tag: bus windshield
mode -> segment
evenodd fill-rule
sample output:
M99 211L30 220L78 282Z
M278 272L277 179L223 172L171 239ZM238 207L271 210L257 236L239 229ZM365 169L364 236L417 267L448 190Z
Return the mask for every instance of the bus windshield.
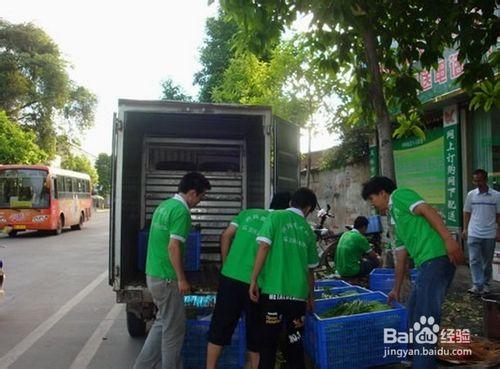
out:
M49 208L49 198L50 190L46 187L47 171L42 170L24 169L8 169L4 170L0 170L0 208Z

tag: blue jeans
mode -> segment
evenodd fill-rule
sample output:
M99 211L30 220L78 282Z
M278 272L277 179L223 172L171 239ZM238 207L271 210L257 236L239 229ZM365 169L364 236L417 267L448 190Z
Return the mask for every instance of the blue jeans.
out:
M413 355L413 369L429 369L436 368L435 356L431 354L423 355L424 351L435 350L437 341L440 337L439 332L435 326L440 324L441 320L441 306L443 302L447 291L453 279L456 267L449 260L447 256L443 256L423 262L419 268L419 273L409 299L408 304L408 315L410 327L413 331L415 338L420 331L422 334L431 333L431 340L424 340L426 343L414 343L411 349L419 350L420 355ZM424 322L422 316L426 318Z
M494 256L495 246L495 239L487 239L472 237L468 237L467 243L468 245L471 276L473 284L481 290L485 285L488 286L492 276L492 264Z

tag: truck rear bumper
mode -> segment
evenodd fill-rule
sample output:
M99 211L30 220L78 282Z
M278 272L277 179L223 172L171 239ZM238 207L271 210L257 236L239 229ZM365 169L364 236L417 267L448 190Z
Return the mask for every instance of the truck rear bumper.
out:
M153 303L152 297L149 291L146 287L132 287L127 289L116 290L117 303L128 303L126 304L135 303Z

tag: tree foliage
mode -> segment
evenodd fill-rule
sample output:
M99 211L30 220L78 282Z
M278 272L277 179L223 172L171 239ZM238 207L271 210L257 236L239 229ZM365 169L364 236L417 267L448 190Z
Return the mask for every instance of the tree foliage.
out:
M346 112L358 112L365 122L376 122L380 146L381 168L383 174L394 177L394 164L392 152L392 129L388 103L396 105L403 114L410 114L420 107L418 96L420 85L414 77L420 68L428 69L435 67L446 46L459 49L458 59L464 63L464 72L460 79L463 87L470 90L477 81L488 80L495 84L500 83L493 78L497 64L496 50L488 59L483 57L491 46L496 44L499 33L499 20L494 13L499 1L470 0L466 1L440 0L431 3L420 0L397 2L393 1L343 0L332 1L324 0L295 1L285 0L272 1L264 0L221 0L222 7L240 24L239 43L257 52L261 52L275 43L298 16L306 15L312 18L306 35L311 52L317 64L326 70L349 77L348 84L355 98L349 101L351 105L346 108Z
M39 148L35 142L35 135L31 132L26 132L20 128L17 124L10 121L4 111L0 111L0 164L39 164L44 162L48 158L44 151Z
M91 178L92 185L94 186L98 183L99 179L96 169L92 165L89 159L82 155L76 155L70 154L62 160L61 166L62 168L78 172L87 173Z
M161 99L165 100L180 101L191 101L193 100L191 96L185 93L181 86L177 85L170 77L161 82L162 94Z
M85 88L74 83L69 77L67 71L68 63L61 55L58 47L44 31L31 23L23 24L12 24L5 20L0 19L0 109L4 110L11 121L16 122L35 133L37 144L52 158L56 151L56 136L61 131L75 134L91 127L94 119L94 112L97 102L96 97Z
M328 150L322 159L321 170L337 169L360 162L365 161L369 154L369 138L374 132L374 128L367 126L356 126L350 127L347 126L339 128L338 132L340 135L341 144Z
M95 163L95 168L97 172L99 178L99 182L98 189L99 194L105 196L110 194L111 184L111 156L105 153L100 153Z
M214 102L213 91L222 84L224 73L235 53L233 37L237 30L237 25L235 21L227 17L221 9L216 17L209 18L206 23L206 36L204 40L204 44L200 51L200 63L203 68L194 75L194 83L199 85L200 89L198 99L202 102Z
M493 84L491 81L484 81L475 88L473 92L473 97L470 102L470 109L476 110L482 107L485 111L489 111L494 105L498 109L500 109L500 83Z
M312 116L321 107L325 97L329 95L332 87L333 81L322 73L321 77L317 68L311 63L309 55L300 38L294 38L279 43L274 49L270 50L267 59L261 59L251 52L245 52L237 53L230 62L223 76L222 83L214 88L212 96L215 102L227 102L247 104L267 105L272 106L274 113L283 118L302 126L309 122Z

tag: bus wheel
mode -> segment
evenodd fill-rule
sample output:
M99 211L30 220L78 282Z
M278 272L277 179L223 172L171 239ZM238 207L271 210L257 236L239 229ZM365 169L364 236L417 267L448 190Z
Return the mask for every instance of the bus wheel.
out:
M17 236L18 231L17 230L13 230L9 232L8 235L9 237L13 238Z
M79 221L80 222L76 225L71 226L71 229L74 230L81 230L83 227L84 219L84 215L85 214L81 213Z
M53 231L53 235L60 235L62 233L63 225L64 221L62 216L60 216L57 223L57 228Z

